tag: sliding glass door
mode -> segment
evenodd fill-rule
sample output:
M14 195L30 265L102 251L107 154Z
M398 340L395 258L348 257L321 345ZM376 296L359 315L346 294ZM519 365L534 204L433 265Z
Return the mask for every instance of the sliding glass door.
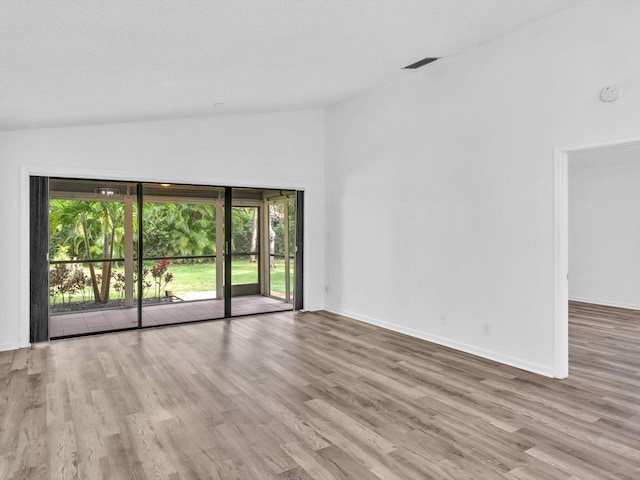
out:
M281 299L289 303L293 303L294 297L295 276L296 224L296 210L295 197L287 197L269 202L269 235L270 263L268 284L270 296Z
M42 270L44 283L48 273L48 302L40 309L32 307L34 318L47 317L49 332L45 327L37 338L53 338L116 330L147 327L287 310L301 307L299 270L301 266L299 192L267 189L69 179L59 178L44 179L40 182L48 189L48 208L33 208L34 215L44 216L44 232L48 228L48 262ZM38 252L36 247L32 257L44 261L47 252ZM41 282L34 282L32 288L42 290Z
M94 181L51 179L49 190L49 333L51 337L82 334L136 327L138 323L137 304L138 300L135 287L135 267L137 255L133 240L137 231L137 184L118 182L98 183Z
M285 288L292 272L286 268L291 264L284 252L289 250L288 228L289 224L286 194L279 190L240 188L233 188L231 198L231 249L230 262L232 286L231 315L236 316L288 310L293 310L291 289Z
M164 325L191 321L222 318L224 314L222 292L218 287L218 262L224 262L223 256L218 256L218 217L222 209L222 188L199 186L144 184L142 190L141 254L142 262L137 273L142 280L142 326Z

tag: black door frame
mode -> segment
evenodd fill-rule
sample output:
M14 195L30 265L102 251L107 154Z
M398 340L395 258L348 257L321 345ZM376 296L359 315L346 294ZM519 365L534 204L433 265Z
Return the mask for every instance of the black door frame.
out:
M30 176L29 180L30 188L29 194L30 200L30 326L30 343L49 341L49 210L49 177L35 176Z
M304 256L304 191L296 191L296 218L295 233L296 237L295 242L296 246L295 257L295 277L294 290L295 294L294 299L294 310L303 310L304 306L303 286L304 266L303 258Z
M231 258L232 226L231 208L232 202L232 187L225 187L224 220L225 229L224 227L225 242L224 255L225 259L224 266L224 317L228 318L232 316L232 281Z

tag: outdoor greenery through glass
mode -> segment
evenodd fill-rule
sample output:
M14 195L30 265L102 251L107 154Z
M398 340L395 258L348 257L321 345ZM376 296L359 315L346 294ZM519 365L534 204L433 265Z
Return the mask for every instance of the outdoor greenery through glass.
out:
M278 201L269 205L269 222L273 231L269 233L274 234L274 241L270 251L270 295L285 299L286 291L285 271L286 267L285 258L285 230L286 226L285 215L288 215L289 227L288 235L290 266L290 294L293 299L293 287L295 279L295 203L292 199L288 203L288 211L285 211L285 201Z
M50 199L50 303L53 314L81 304L96 304L106 307L122 305L124 296L124 204L122 200L98 201ZM212 204L156 203L150 202L143 205L143 242L144 247L143 278L143 298L150 300L161 298L171 292L175 294L214 291L216 284L215 257L216 253L216 209ZM237 252L251 252L255 231L255 207L232 208L233 250ZM248 255L234 258L232 264L233 284L257 283L257 263ZM271 291L284 292L284 259L275 259L271 274ZM276 251L284 251L284 221L273 221ZM133 201L133 218L131 228L134 239L134 259L136 263L138 230L137 205ZM290 242L294 242L295 222L290 222ZM206 258L186 259L163 258L164 257L206 256ZM137 282L137 266L133 281ZM136 286L134 296L138 294Z
M232 258L232 285L258 284L260 280L259 277L259 255L252 255L254 252L259 254L260 246L259 238L258 219L260 208L252 206L235 206L231 208L232 220L232 234L231 238Z

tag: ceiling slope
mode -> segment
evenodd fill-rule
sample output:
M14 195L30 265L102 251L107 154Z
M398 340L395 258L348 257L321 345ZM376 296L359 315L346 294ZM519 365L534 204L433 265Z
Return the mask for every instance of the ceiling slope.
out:
M238 113L325 107L380 84L404 67L426 57L445 57L518 28L577 3L571 0L168 0L3 0L0 4L0 130L69 125L154 120Z

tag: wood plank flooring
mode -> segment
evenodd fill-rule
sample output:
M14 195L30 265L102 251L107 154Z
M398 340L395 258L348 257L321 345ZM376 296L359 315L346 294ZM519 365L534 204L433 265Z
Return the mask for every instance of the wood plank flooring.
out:
M562 381L549 379L328 313L284 313L56 341L29 349L0 353L0 479L278 479L326 480L337 479L513 479L640 479L640 312L575 303L570 306L570 378Z

